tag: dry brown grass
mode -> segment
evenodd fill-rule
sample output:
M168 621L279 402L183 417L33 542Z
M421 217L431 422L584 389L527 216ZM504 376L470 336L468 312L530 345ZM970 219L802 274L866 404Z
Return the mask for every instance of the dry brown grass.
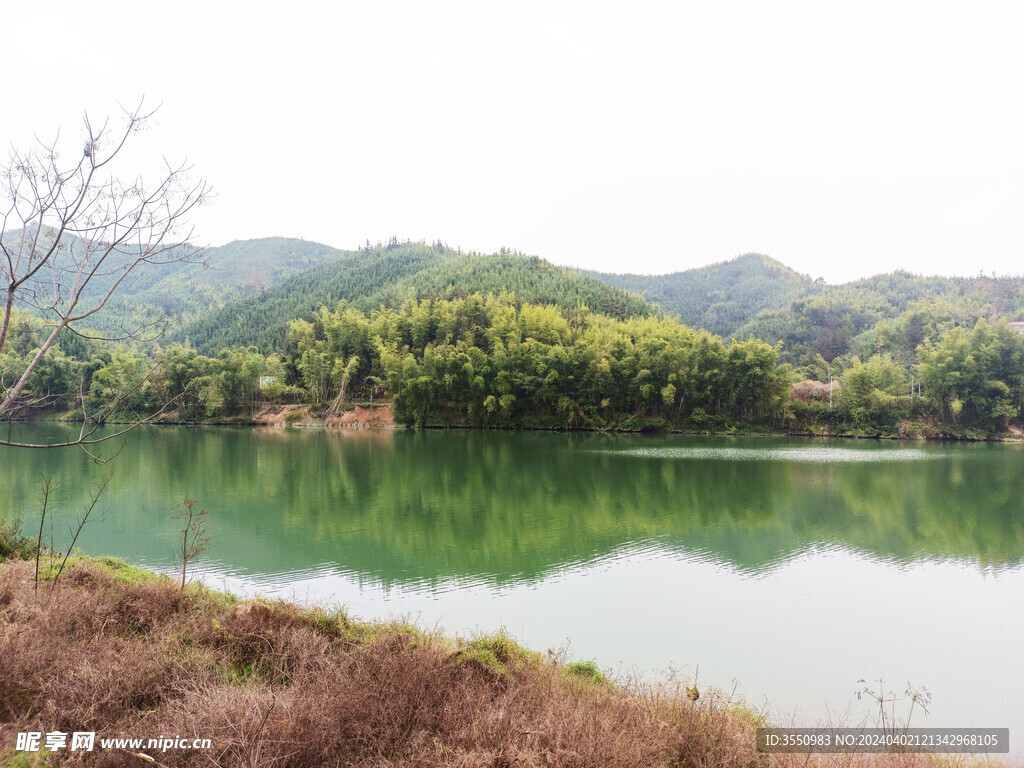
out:
M212 738L210 752L170 751L156 756L164 765L282 766L563 766L568 767L869 765L913 768L938 765L936 759L918 756L820 757L758 755L754 748L754 719L726 699L704 694L695 703L672 681L656 687L596 682L572 674L555 659L525 652L503 636L459 643L403 626L357 625L345 617L277 602L236 603L194 585L182 595L170 578L124 584L94 562L75 563L57 587L33 592L29 563L0 563L0 766L14 745L13 733L24 730L96 730L99 736ZM63 753L64 762L99 766L146 765L124 752Z

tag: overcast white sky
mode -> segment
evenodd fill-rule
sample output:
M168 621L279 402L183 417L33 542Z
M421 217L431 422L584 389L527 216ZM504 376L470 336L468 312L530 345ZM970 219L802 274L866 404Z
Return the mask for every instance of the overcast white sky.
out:
M2 144L22 146L61 127L77 153L81 113L104 115L140 98L163 103L157 124L136 142L127 173L154 157L188 158L217 191L216 201L194 218L202 240L210 244L270 235L302 237L345 248L390 237L433 240L487 252L506 245L560 263L610 271L669 272L724 260L751 250L768 254L802 272L836 282L900 268L924 274L1024 273L1024 2L823 2L505 3L363 2L353 3L100 2L15 3L4 11Z

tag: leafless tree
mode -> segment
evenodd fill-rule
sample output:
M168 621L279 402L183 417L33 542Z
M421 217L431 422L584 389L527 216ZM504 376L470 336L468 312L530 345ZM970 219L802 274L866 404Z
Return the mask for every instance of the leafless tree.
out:
M144 128L156 110L145 110L141 103L135 109L123 109L119 119L96 124L84 116L84 142L69 160L60 153L60 136L48 143L40 141L25 152L12 147L8 163L0 169L0 355L7 345L13 309L25 309L48 320L44 340L9 382L0 370L0 420L40 397L30 389L31 376L63 332L97 339L86 332L87 319L99 312L133 272L154 266L202 259L202 250L192 244L188 216L212 194L205 181L190 181L189 165L166 162L156 181L148 183L139 176L128 182L116 175L115 166L130 138ZM0 445L20 445L28 447L87 446L117 436L148 419L142 419L113 434L96 434L96 426L83 425L78 434L52 444L31 445L0 438ZM115 340L139 339L146 334L146 327L123 328Z
M182 561L181 590L184 594L186 585L187 567L209 548L211 540L207 533L206 520L207 510L196 510L197 501L193 498L186 498L182 503L182 507L169 510L173 518L181 523L183 527L179 531L180 537L178 551Z
M72 535L71 541L64 553L59 567L53 577L51 585L56 586L62 574L68 559L74 551L78 539L83 529L112 479L112 474L108 474L101 482L96 491L90 494L89 502L83 510L83 514L78 520L77 528L70 531ZM54 552L51 545L51 551L59 558L62 553Z

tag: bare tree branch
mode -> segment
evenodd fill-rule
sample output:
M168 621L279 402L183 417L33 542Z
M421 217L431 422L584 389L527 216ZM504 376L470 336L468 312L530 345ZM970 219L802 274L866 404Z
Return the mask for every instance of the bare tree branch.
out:
M53 577L51 585L52 587L56 586L63 571L68 559L74 550L77 540L104 492L112 479L112 473L106 476L101 482L95 492L91 494L89 504L84 508L82 517L79 518L77 528L70 532L73 534L71 541L66 550L63 554L63 558L57 572Z
M24 366L8 380L0 370L0 420L40 400L30 387L33 375L65 331L86 338L138 340L158 322L143 322L119 336L100 335L76 326L101 311L135 271L178 262L202 261L202 249L192 244L188 216L212 196L206 181L191 181L189 164L166 164L155 184L136 178L125 181L110 170L133 134L142 129L154 113L141 102L134 108L125 108L117 125L108 118L98 125L84 115L84 145L71 161L65 160L59 148L60 134L50 143L40 141L25 152L13 147L7 163L0 170L0 355L9 344L13 312L21 306L50 320L49 332ZM58 445L90 445L125 434L95 435L95 426ZM136 426L157 416L136 419Z
M144 416L134 415L132 420L112 433L96 434L101 426L106 423L111 414L120 412L121 405L153 379L159 368L154 367L142 380L120 393L115 400L99 411L91 415L88 412L84 391L79 390L83 414L77 437L72 437L70 431L63 441L48 443L28 443L12 440L9 435L6 439L0 437L0 446L28 448L59 448L77 446L82 448L96 463L103 464L108 462L123 450L123 443L114 455L106 458L98 457L89 451L87 447L97 445L123 436L140 426L152 422L181 402L189 392L187 388L182 392L170 398L155 411Z

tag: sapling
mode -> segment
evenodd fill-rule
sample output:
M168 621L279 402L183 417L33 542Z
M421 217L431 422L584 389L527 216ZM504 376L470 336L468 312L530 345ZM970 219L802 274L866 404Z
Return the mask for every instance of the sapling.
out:
M74 550L78 539L89 518L112 479L112 472L101 481L95 492L90 494L88 503L83 510L83 515L79 518L77 527L72 533L72 540L63 554L63 558L51 583L52 588L56 586L62 574L69 557ZM51 487L49 483L44 483L44 507L51 492ZM51 551L53 551L53 546L51 541ZM57 553L58 558L61 553Z
M207 535L206 520L207 510L197 510L197 501L193 498L186 498L182 503L182 508L169 510L173 518L182 522L183 526L180 530L179 551L182 561L181 592L185 590L188 566L207 550L210 544L210 539Z
M34 591L38 591L40 563L40 559L42 547L42 540L47 513L51 495L53 494L59 485L59 481L54 481L49 478L44 476L43 481L41 503L42 501L39 530L35 546Z

